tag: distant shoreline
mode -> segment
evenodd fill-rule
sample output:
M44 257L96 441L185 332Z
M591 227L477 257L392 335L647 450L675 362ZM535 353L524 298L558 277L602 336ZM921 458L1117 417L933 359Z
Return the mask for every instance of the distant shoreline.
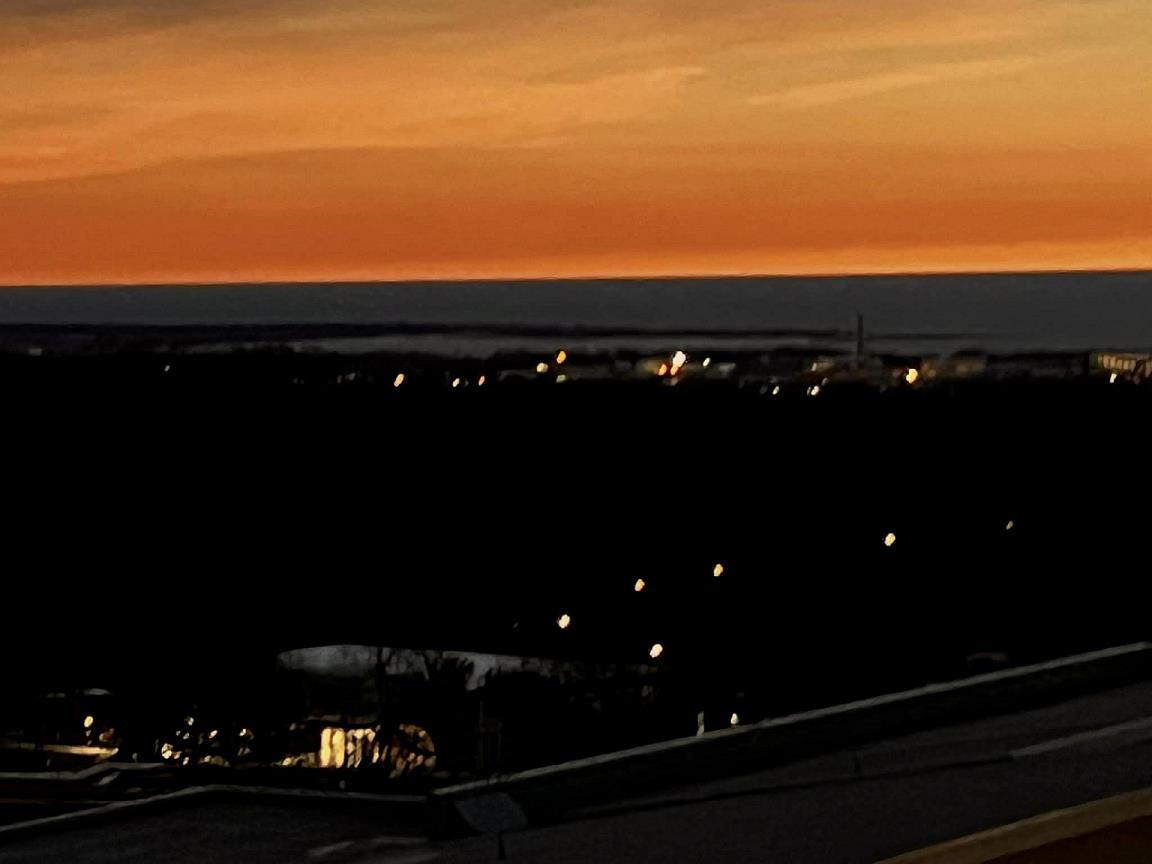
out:
M1152 275L1152 266L1139 268L1068 268L1009 270L895 270L795 273L786 272L768 273L733 272L638 275L597 274L581 276L487 276L448 278L443 277L324 279L288 280L281 279L253 280L180 280L116 282L68 282L0 283L0 290L77 289L119 289L185 287L214 288L218 287L367 286L502 284L607 283L617 282L636 283L724 280L729 281L818 280L908 278L976 278L1021 276L1132 275Z

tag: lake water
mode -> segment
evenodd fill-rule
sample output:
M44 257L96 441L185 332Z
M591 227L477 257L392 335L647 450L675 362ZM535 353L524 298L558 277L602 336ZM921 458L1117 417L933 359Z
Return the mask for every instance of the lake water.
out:
M872 349L949 351L970 348L1013 350L1152 349L1152 272L713 278L393 283L315 283L236 285L164 285L121 287L19 287L0 289L0 323L173 325L284 324L394 324L431 325L447 328L435 333L386 335L338 347L429 351L482 355L499 350L551 350L559 339L593 349L664 347L681 332L685 349L704 344L756 349L818 341L851 343L857 312L864 315ZM838 336L812 336L813 330L840 331Z

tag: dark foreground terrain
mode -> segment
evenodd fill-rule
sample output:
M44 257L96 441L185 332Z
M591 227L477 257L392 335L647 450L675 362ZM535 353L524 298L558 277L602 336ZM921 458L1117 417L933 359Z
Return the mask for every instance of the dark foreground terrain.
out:
M1151 395L1147 385L1098 378L977 380L888 389L831 381L815 399L794 384L776 396L736 382L490 382L488 386L258 386L249 357L214 359L213 375L180 381L122 359L123 375L53 375L38 381L5 365L3 673L9 706L52 689L103 687L156 704L268 705L264 682L280 649L354 642L648 664L654 643L664 648L656 663L674 674L685 709L658 736L693 733L698 708L752 719L1148 637L1142 585L1148 570Z

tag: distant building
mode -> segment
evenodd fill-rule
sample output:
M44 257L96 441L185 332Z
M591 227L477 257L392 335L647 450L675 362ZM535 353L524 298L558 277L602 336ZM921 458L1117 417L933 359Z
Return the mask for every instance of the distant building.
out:
M919 368L919 377L926 381L970 378L982 376L986 373L988 365L987 357L981 355L950 355L946 356L928 357L923 359Z
M1138 381L1152 378L1152 355L1136 353L1100 352L1091 354L1089 366L1092 371L1126 376Z

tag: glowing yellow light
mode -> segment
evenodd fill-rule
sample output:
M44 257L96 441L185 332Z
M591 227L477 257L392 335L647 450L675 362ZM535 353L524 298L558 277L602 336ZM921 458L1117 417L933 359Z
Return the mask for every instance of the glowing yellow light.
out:
M477 382L477 386L484 386L486 382L486 375L481 375Z
M667 364L662 363L657 371L657 375L662 377L668 374L669 369Z
M1116 383L1118 379L1118 373L1114 372L1110 374L1109 383L1112 384Z
M714 566L712 571L714 578L719 578L725 571L724 566L720 563L716 563Z
M673 355L671 363L673 370L678 370L686 364L688 357L682 350L677 350Z
M813 397L818 396L821 391L820 385L814 385L808 389L808 395L813 396Z
M194 717L190 716L186 716L184 719L185 724L189 726L194 725Z
M703 368L708 368L712 362L710 357L705 357L701 364Z
M672 366L669 371L669 376L673 377L677 376L680 371L682 367Z
M563 365L568 358L568 354L565 350L561 349L555 356L555 360L558 365Z
M455 378L452 382L452 386L453 388L457 388L459 387L461 383L461 379L459 378Z
M541 362L536 365L536 372L539 374L545 374L548 370L548 364Z
M661 656L664 650L663 646L659 643L655 643L651 648L649 652L649 656L653 659L655 659Z
M395 376L393 383L394 388L398 388L404 384L406 377L404 373L400 373Z
M564 630L568 629L571 623L571 617L566 613L560 616L557 620L557 624L560 629Z
M918 370L914 368L909 368L904 376L906 381L909 385L914 384L920 376L920 374Z
M733 712L730 717L730 726L737 726L739 723L739 717L737 713Z
M779 395L781 391L781 387L778 385L773 388L772 393L773 396Z
M218 730L210 730L207 737L211 740L216 738L218 735Z
M1006 523L1005 530L1011 531L1014 527L1014 520L1010 520Z
M171 744L166 742L161 746L160 753L163 759L168 759L173 756L174 750Z
M893 546L896 541L896 535L893 533L888 533L884 540L884 544L887 548Z
M634 584L634 592L641 592L645 587L646 583L642 578L638 578Z
M86 715L83 720L83 725L85 729L89 729L93 727L95 721L93 715Z

